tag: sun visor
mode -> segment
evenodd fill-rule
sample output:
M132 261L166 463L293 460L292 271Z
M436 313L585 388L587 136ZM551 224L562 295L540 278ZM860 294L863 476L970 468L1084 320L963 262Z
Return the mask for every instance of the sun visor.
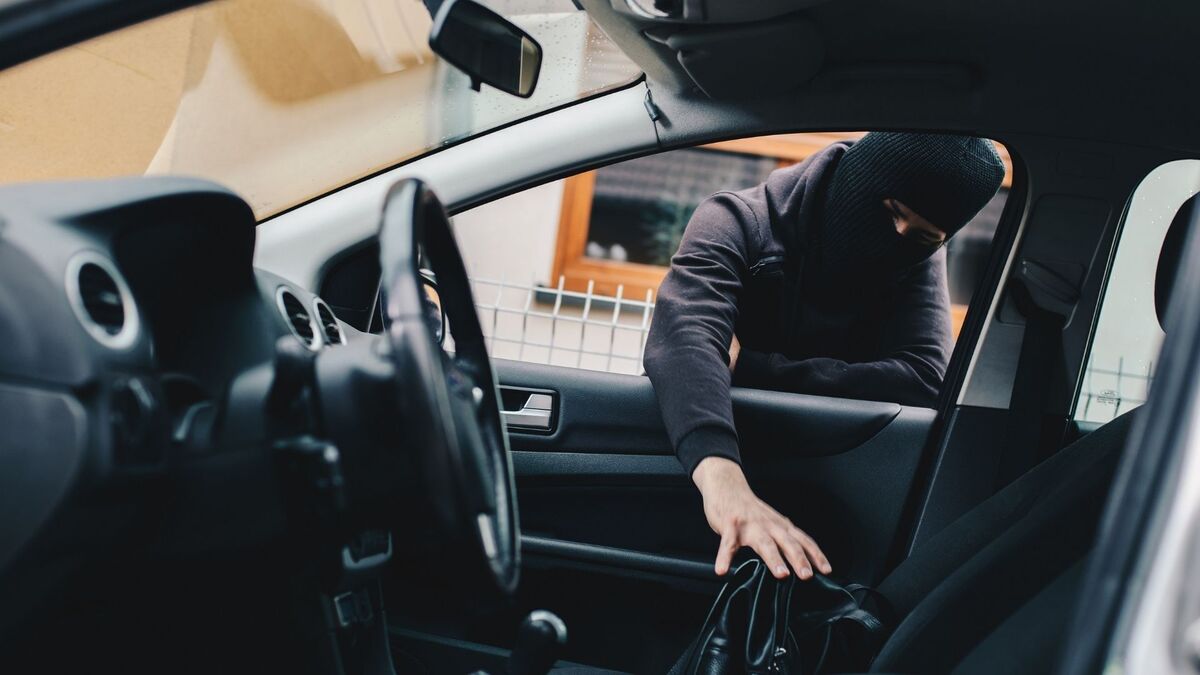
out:
M698 88L712 99L751 98L789 90L811 79L820 69L824 55L823 43L813 23L800 15L766 22L717 26L689 26L679 25L656 27L645 31L646 37L666 46L675 52L679 62Z

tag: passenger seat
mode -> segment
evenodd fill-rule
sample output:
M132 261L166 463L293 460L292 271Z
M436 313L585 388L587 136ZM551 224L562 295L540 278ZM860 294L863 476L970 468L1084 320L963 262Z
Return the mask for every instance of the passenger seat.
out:
M1052 672L1059 656L1054 641L1060 637L1078 590L1084 559L1096 540L1096 531L1130 427L1137 415L1136 409L1119 417L1055 454L938 533L888 575L878 588L900 620L872 664L873 672L930 673L963 672ZM1196 196L1182 206L1168 229L1159 258L1155 284L1156 311L1163 324Z

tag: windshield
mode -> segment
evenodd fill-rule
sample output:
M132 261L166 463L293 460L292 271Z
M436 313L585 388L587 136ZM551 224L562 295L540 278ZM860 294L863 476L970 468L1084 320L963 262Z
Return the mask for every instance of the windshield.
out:
M484 86L481 92L471 91L467 77L429 52L427 41L431 19L420 0L224 0L179 12L58 51L0 74L0 182L143 174L185 174L214 179L243 195L260 219L448 143L630 81L641 73L571 0L490 0L483 2L530 33L544 48L542 72L534 96L524 100Z

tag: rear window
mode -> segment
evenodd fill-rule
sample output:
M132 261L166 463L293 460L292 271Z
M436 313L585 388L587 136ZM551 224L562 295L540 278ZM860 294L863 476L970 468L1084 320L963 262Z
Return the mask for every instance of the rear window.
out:
M1134 193L1121 232L1075 411L1075 421L1104 423L1145 403L1154 377L1156 361L1164 335L1157 318L1154 299L1155 278L1159 255L1168 227L1182 204L1200 189L1200 160L1179 160L1162 165L1147 175Z

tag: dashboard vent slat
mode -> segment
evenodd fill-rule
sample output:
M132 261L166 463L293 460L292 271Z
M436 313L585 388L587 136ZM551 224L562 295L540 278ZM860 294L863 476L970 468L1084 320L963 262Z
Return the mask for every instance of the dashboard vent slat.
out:
M312 350L318 347L315 330L311 316L301 301L291 292L285 288L280 288L277 297L279 308L292 333Z
M331 308L320 298L314 299L314 307L317 317L317 321L321 329L325 344L330 345L344 344L345 341L338 321Z
M130 288L112 261L96 251L86 250L77 253L67 261L65 287L67 298L77 318L88 334L98 342L111 349L128 349L137 343L140 325L138 314Z
M123 300L115 280L110 274L96 264L89 262L81 266L78 278L80 296L85 312L98 327L109 335L115 336L121 332L125 322Z

